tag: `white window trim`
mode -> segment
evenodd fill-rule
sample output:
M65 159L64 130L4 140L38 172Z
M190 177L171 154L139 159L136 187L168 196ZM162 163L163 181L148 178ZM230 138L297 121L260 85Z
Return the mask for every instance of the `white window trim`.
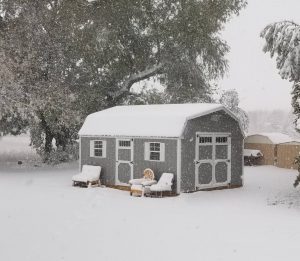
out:
M90 157L97 158L106 158L106 140L102 140L96 139L94 140L90 140ZM101 141L102 143L102 156L95 156L94 153L94 145L96 141Z
M149 142L145 142L144 145L144 157L145 161L162 162L166 161L165 160L165 143L153 141ZM153 143L159 143L160 145L160 151L156 151L154 152L159 152L160 156L160 160L154 160L150 159L150 152L151 154L150 148L150 144Z

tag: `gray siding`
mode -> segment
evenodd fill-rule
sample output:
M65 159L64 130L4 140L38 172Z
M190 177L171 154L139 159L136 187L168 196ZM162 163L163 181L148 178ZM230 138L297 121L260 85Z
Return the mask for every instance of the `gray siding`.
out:
M138 139L134 139L133 172L134 178L142 178L144 169L149 168L153 170L155 174L155 178L158 180L163 172L169 172L174 173L174 191L176 188L177 158L177 139ZM113 185L115 184L116 153L116 138L88 137L81 137L81 165L85 164L102 166L101 180L102 184ZM165 162L151 161L145 160L144 151L144 146L145 142L160 142L165 143ZM95 139L103 140L107 140L106 151L106 158L98 158L90 157L90 140L97 140ZM122 154L122 158L127 158L128 156L125 150Z
M173 139L135 139L134 142L134 178L139 178L143 176L144 169L149 168L153 170L155 175L155 179L158 180L163 172L168 172L174 174L174 183L173 190L176 191L176 185L177 163L177 140ZM165 162L153 161L148 161L144 159L144 142L158 142L165 143Z
M243 161L243 136L240 129L237 121L223 111L220 111L188 121L184 133L182 143L182 153L181 176L181 191L187 192L195 190L195 166L194 162L195 156L195 152L196 132L226 132L231 133L231 185L236 186L242 185ZM216 121L212 119L212 115L220 115L220 118Z
M101 182L102 184L113 185L115 184L115 176L116 158L115 149L116 151L115 138L99 137L81 137L81 166L85 164L92 165L97 165L102 167L101 174ZM106 140L106 158L100 158L90 157L90 140L98 140L96 139L102 140Z

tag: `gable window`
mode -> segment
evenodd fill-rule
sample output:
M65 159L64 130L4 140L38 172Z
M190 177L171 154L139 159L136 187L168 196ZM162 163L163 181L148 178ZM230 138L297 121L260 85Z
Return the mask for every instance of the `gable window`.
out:
M106 156L106 141L102 140L91 140L90 143L90 157L94 157L105 158Z
M156 142L146 142L145 145L145 160L152 161L164 161L165 159L165 145L164 143Z

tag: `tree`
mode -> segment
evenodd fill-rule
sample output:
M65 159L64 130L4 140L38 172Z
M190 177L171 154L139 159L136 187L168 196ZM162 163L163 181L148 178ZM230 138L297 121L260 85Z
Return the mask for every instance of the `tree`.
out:
M294 22L288 21L284 21L271 24L265 27L261 33L261 37L265 39L265 44L263 50L266 53L270 53L271 58L276 57L276 65L280 75L282 79L286 79L293 83L292 98L292 106L296 117L295 122L297 131L300 132L300 103L299 105L300 98L300 26ZM300 179L300 171L299 175L294 185L297 186ZM299 157L296 159L296 163L299 164Z
M3 11L3 26L2 31L4 42L3 49L7 58L11 61L10 67L14 74L14 80L21 93L19 105L27 108L26 112L30 115L33 144L43 153L48 154L53 150L52 145L54 139L59 147L63 148L75 138L78 127L88 113L119 104L125 104L138 99L138 94L132 92L134 84L155 77L165 88L164 96L168 98L168 102L177 103L196 101L211 101L212 81L222 77L227 68L227 61L225 57L229 47L220 37L219 33L232 15L237 14L246 4L246 0L168 0L164 1L152 0L139 0L135 1L123 0L114 1L60 0L41 0L37 1L25 0L2 0L0 4Z
M234 113L239 120L240 120L242 128L246 132L248 131L249 123L249 118L246 112L240 108L239 107L239 99L237 91L233 89L225 91L224 91L222 95L221 94L220 103L222 104L227 108L233 113Z
M223 75L227 68L227 62L224 57L228 50L227 44L220 38L219 33L223 26L234 13L238 14L240 9L245 6L245 1L218 1L175 0L159 1L148 0L132 1L121 0L119 1L93 1L93 25L99 32L93 36L101 38L96 57L93 52L89 59L96 68L101 68L101 75L103 80L98 82L103 88L108 90L106 97L108 107L124 102L132 93L132 86L136 83L151 77L156 76L165 87L166 92L170 97L173 103L201 100L209 101L211 92L211 81ZM90 38L92 42L96 41Z
M57 149L65 150L68 144L72 144L76 138L76 133L82 120L82 116L75 100L76 95L66 81L67 77L73 77L71 68L76 61L72 60L72 55L69 48L72 32L67 25L70 21L66 11L70 9L71 1L65 1L65 5L60 5L58 0L50 2L42 0L37 2L31 1L2 1L2 7L5 13L2 23L1 33L3 41L1 46L9 67L9 71L13 71L13 76L10 82L4 81L6 95L2 96L3 100L12 107L20 109L26 113L31 134L31 143L46 162L50 154L53 150L53 139Z

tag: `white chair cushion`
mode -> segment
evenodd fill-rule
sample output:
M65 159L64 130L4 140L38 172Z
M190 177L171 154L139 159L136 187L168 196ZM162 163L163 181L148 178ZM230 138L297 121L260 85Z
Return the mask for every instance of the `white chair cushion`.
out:
M72 181L81 182L87 183L88 180L86 175L82 175L81 173L76 175L75 174L72 178Z
M78 174L73 176L72 179L74 181L81 182L85 182L85 183L89 181L90 182L97 181L100 179L101 167L101 166L83 165L81 173Z
M151 191L156 192L166 191L170 191L172 190L172 186L173 182L172 181L174 177L174 174L172 173L163 173L159 180L157 184L151 186L150 189Z
M172 187L169 185L164 185L154 184L156 185L152 185L150 188L151 191L154 192L170 191L172 191Z

